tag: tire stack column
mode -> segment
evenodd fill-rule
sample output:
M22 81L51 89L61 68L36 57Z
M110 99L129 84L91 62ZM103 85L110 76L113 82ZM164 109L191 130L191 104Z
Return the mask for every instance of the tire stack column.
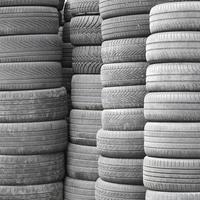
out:
M70 40L74 47L72 53L72 65L74 76L73 74L71 86L72 88L71 92L72 108L70 115L70 132L69 139L70 141L67 154L67 164L66 162L67 176L65 182L65 200L77 200L88 199L95 200L95 182L98 177L98 155L96 145L96 136L97 132L101 127L101 116L102 112L101 93L102 87L100 79L100 69L102 65L101 54L101 43L102 39L101 34L101 19L99 15L99 4L98 0L70 0L67 5L72 17L70 24Z
M64 153L67 143L67 126L65 118L67 112L66 101L66 90L62 87L62 75L61 60L62 56L61 45L61 41L58 36L59 19L58 18L58 0L46 1L15 1L0 1L0 200L23 200L32 199L50 200L63 200L63 195L64 161Z
M147 70L147 89L149 93L145 98L145 117L148 122L145 127L145 152L147 156L144 161L144 184L148 190L146 194L146 200L154 200L158 199L169 200L175 200L179 199L186 200L196 200L200 199L200 179L199 175L200 167L200 95L200 63L200 2L194 1L192 2L183 2L160 4L152 9L150 15L150 27L152 35L147 40L147 50L146 57L150 65Z

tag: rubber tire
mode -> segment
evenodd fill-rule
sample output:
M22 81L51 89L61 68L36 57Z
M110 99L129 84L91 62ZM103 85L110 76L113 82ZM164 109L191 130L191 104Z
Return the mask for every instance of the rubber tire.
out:
M69 138L70 136L70 141L75 144L91 146L96 146L96 136L97 132L101 127L101 117L102 111L90 110L72 110L70 114L70 133Z
M142 131L107 131L102 129L98 131L97 136L97 149L100 155L105 156L103 157L118 158L143 158L144 156L144 132Z
M75 74L100 74L101 67L103 64L102 65L101 52L101 46L82 46L78 47L74 47L72 55L73 55L73 70Z
M176 2L172 3L169 3L158 5L153 8L152 9L150 13L150 27L151 33L163 32L172 31L199 31L200 29L200 6L199 2Z
M142 186L133 185L119 184L112 183L106 182L102 180L99 178L96 183L95 188L95 199L98 200L108 200L112 198L112 200L134 200L145 199L145 188Z
M63 87L65 87L68 92L72 91L71 90L71 82L73 74L73 72L72 68L62 68L63 80L63 85L62 83Z
M77 109L81 109L85 110L89 109L90 110L100 110L102 109L101 94L102 87L100 79L100 75L74 75L72 78L72 87L71 94L72 104L73 108Z
M64 153L59 153L55 154L32 155L24 156L26 155L11 155L1 155L0 158L1 169L0 174L0 182L1 186L7 185L11 186L32 185L46 184L61 181L64 177Z
M144 169L143 174L144 186L149 189L158 191L171 192L198 192L200 187L199 180L200 160L198 159L167 159L161 158L145 157L144 162Z
M104 41L109 40L126 38L143 37L148 37L146 36L150 35L149 24L149 15L145 14L141 14L143 15L133 15L116 17L103 20L101 28L102 32L102 37Z
M64 21L66 22L70 22L70 21L72 17L72 15L70 7L69 1L67 1L65 2L64 11Z
M63 68L72 68L72 57L73 45L72 47L71 43L63 43L63 55L62 64Z
M102 59L104 64L114 63L127 62L135 62L146 61L145 55L146 39L147 38L131 38L127 39L120 39L116 40L104 41L102 44L102 48L101 53Z
M109 158L101 156L100 155L98 162L98 167L99 177L103 180L107 182L122 184L138 185L142 185L143 183L143 175L142 177L143 171L143 159L123 159Z
M75 179L78 179L90 181L96 181L98 177L98 157L97 148L93 146L86 146L69 143L68 147L67 158L67 164L66 168L68 176Z
M113 109L103 110L102 115L102 127L104 130L117 131L131 131L144 130L145 121L144 116L143 108L140 108L136 109Z
M198 122L200 119L200 93L198 92L159 92L155 93L150 93L146 95L144 102L144 114L147 121L157 121L162 122L160 121L171 122Z
M183 62L199 62L200 60L200 34L199 32L187 31L182 31L177 32L168 32L152 34L152 35L148 37L146 44L146 58L148 62L152 64L156 63Z
M142 85L144 85L146 80L145 78L146 76L146 69L148 65L146 62L130 62L128 63L116 63L106 64L102 66L101 71L101 80L102 84L104 87L123 86Z
M66 98L67 98L66 90L63 88L56 89L37 90L19 91L14 91L0 92L0 123L23 122L32 122L49 121L63 119L65 118L67 112L67 108L66 104L67 104Z
M141 85L139 86L129 86L111 87L103 88L102 91L102 104L104 109L112 109L131 108L142 108L144 105L144 99L146 92L146 90L145 85Z
M45 34L41 35L28 35L8 36L0 37L0 63L19 62L28 62L49 61L61 61L62 57L62 49L61 44L62 46L61 40L58 35L59 34L50 34L46 35Z
M99 15L91 15L87 16L82 16L74 17L71 19L70 26L70 40L73 45L101 45L102 41L101 30L101 19Z
M63 39L64 43L70 43L70 22L65 22L63 28Z
M200 75L199 64L197 63L163 63L159 64L155 64L151 65L147 68L146 87L149 92L153 92L154 91L158 92L171 91L200 91L200 82L199 84Z

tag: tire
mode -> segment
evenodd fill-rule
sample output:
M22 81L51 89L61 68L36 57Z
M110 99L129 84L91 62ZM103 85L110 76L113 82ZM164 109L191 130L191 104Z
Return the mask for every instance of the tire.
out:
M65 192L64 190L65 195L64 200L83 200L81 199L94 200L95 198L95 182L93 181L86 181L82 180L74 179L67 177L65 180L65 188L64 186Z
M68 92L72 91L71 90L71 82L73 74L73 72L72 68L62 68L63 80L63 85L62 83L63 87L65 87Z
M63 57L62 62L63 68L72 68L72 57L73 45L72 47L71 43L63 43Z
M65 88L59 88L57 89L36 90L22 91L14 91L0 92L0 123L27 122L31 122L50 121L54 120L65 119L67 111L66 103L67 96Z
M64 6L65 0L59 0L58 9L58 10L62 11Z
M146 87L149 92L156 91L154 92L175 91L200 91L200 85L199 81L200 77L200 72L198 63L163 63L161 64L155 64L151 65L147 68Z
M158 158L146 157L144 160L144 169L143 174L144 186L149 189L158 191L173 192L198 192L200 187L199 180L200 160L198 159L170 159Z
M113 183L125 184L136 185L142 185L143 183L142 170L143 172L143 159L124 159L108 158L101 156L99 157L98 166L99 176L102 180Z
M198 92L162 92L160 93L150 93L146 95L144 102L144 114L147 121L157 121L162 122L160 121L173 122L196 122L200 120L200 112L199 108L200 102L200 93Z
M47 35L28 35L8 36L0 37L0 62L2 63L17 62L30 62L49 61L61 61L62 55L61 40L57 34L53 35L54 34L49 34Z
M168 32L152 34L152 35L148 37L146 44L146 58L149 63L154 64L152 63L179 62L199 62L200 60L200 41L200 33L198 32L186 31L182 31L184 32Z
M57 34L59 26L58 16L58 12L56 8L37 6L17 6L15 7L0 7L0 36L17 35L39 34Z
M169 200L167 199L174 200L180 199L185 200L198 200L200 197L200 193L198 192L193 193L193 192L164 192L155 191L147 190L146 195L146 200L161 200L159 199L165 200Z
M101 45L102 41L101 30L101 20L100 16L96 15L90 15L88 16L80 16L72 18L70 24L70 39L72 44L77 45Z
M0 172L0 182L1 186L8 185L12 186L29 185L35 185L51 183L61 181L64 177L64 153L59 153L55 154L33 155L24 156L26 155L19 156L19 155L15 156L7 155L1 155L0 158L1 171Z
M101 51L101 46L84 46L80 47L75 47L73 50L73 70L75 74L100 74L101 66L102 66Z
M135 62L146 61L145 54L146 38L130 38L128 39L122 39L106 41L102 43L102 51L101 49L102 55L102 59L104 64L114 63L127 62Z
M104 130L117 131L129 131L144 130L145 121L144 116L143 109L141 108L137 108L139 109L123 109L103 110L102 115L102 127Z
M200 158L199 132L200 128L200 124L198 123L147 123L145 127L145 141L144 146L146 155L152 157L175 158L189 158L187 159L196 158Z
M146 75L146 69L148 65L146 62L130 62L128 63L116 63L106 64L102 66L101 71L101 80L102 84L104 87L123 86L141 85L145 85L146 81L145 79Z
M70 22L71 18L72 18L72 14L71 13L69 1L67 1L65 2L64 11L64 21L66 22Z
M150 16L150 27L151 33L163 32L172 31L199 31L200 29L200 6L199 2L175 2L173 3L167 3L162 5L158 5L154 7L151 11Z
M103 88L102 91L102 104L104 109L108 109L135 108L139 108L143 107L144 99L146 92L146 90L145 85L141 85L139 86L135 86L111 87Z
M96 136L97 132L101 127L101 117L102 111L88 110L72 110L70 116L70 141L75 144L91 146L96 146Z
M57 88L62 86L62 68L60 63L58 62L24 62L22 63L1 63L0 66L0 91L21 90L46 89L49 88Z
M44 200L50 200L48 199L55 200L62 200L63 198L63 185L62 181L57 183L46 184L38 185L18 186L0 186L0 192L1 200L28 200L26 199L33 200L37 199Z
M144 156L144 132L142 131L107 131L102 129L98 131L97 136L97 147L99 154L105 157L116 158L143 158Z
M95 199L98 200L107 200L112 198L112 200L132 200L145 199L145 188L142 186L133 185L119 184L112 183L106 182L100 179L98 179L95 186Z
M80 15L86 15L99 14L99 1L97 0L69 0L69 5L71 13L73 16Z
M65 22L63 28L63 39L64 43L70 43L70 22Z
M72 104L73 108L77 109L90 110L100 110L102 109L101 94L102 87L100 79L100 75L74 75L72 78L72 87L71 94Z
M72 144L71 143L68 145L67 160L67 172L69 177L76 179L78 179L90 181L96 181L96 180L98 177L98 159L97 148L92 146L83 146Z
M146 36L150 35L149 24L149 15L145 14L141 15L136 15L124 16L116 17L104 20L103 20L101 28L102 32L102 37L104 41L108 40L119 39L127 38L142 37L148 37Z

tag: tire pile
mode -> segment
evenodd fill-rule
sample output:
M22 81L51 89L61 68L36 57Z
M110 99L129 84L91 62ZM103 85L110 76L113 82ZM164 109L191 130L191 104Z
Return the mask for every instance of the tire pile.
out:
M101 44L102 40L101 35L101 19L99 15L99 4L98 0L70 0L65 8L69 11L65 13L68 18L72 17L70 24L67 24L66 32L70 33L70 41L74 47L72 51L72 65L74 76L73 74L71 86L72 88L71 92L72 108L70 115L70 131L69 138L70 142L68 146L66 169L67 171L67 176L65 180L65 200L77 200L88 199L95 200L95 182L98 177L98 155L96 145L96 136L97 132L101 127L101 116L102 112L101 93L102 87L100 79L100 69L102 65L101 54Z
M200 56L200 2L196 1L192 2L182 2L162 4L155 7L151 10L150 17L150 27L152 35L147 40L146 54L147 60L150 64L147 70L147 89L149 93L145 98L145 117L148 122L145 127L145 152L147 156L144 161L144 184L148 189L146 196L146 200L155 200L159 199L168 200L175 200L179 199L184 200L196 200L200 199L200 178L199 174L200 170L200 102L200 72L199 68Z
M17 0L2 0L0 3L0 131L0 200L25 200L29 199L52 200L63 200L63 194L64 162L64 153L67 143L67 125L65 118L67 112L66 101L66 90L62 87L62 71L61 62L62 56L61 41L58 36L58 29L59 25L58 14L58 0L29 0L23 1Z

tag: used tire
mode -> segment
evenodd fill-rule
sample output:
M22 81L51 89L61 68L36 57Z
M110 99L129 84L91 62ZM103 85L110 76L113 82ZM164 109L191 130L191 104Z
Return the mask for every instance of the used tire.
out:
M72 47L71 43L63 43L63 55L62 64L63 68L72 68L72 57L73 45Z
M144 160L144 169L143 173L144 181L144 186L149 189L158 191L173 192L199 192L200 187L200 183L199 181L200 177L199 173L200 169L200 160L198 159L170 159L158 158L146 157Z
M163 121L170 122L168 121L175 122L190 122L192 121L196 122L200 120L200 93L198 92L163 92L158 93L150 93L146 95L144 102L144 114L147 121Z
M98 177L98 157L97 148L93 146L84 146L72 144L71 143L68 145L67 160L66 166L67 172L69 177L77 179L92 181L96 181L96 180Z
M144 132L142 131L107 131L102 129L98 131L97 136L97 147L99 154L106 157L115 158L143 158L144 156Z
M65 22L63 28L63 39L64 43L70 43L70 22Z
M97 132L101 127L101 117L102 111L88 110L72 110L70 114L70 141L75 144L92 146L96 146L96 136Z

